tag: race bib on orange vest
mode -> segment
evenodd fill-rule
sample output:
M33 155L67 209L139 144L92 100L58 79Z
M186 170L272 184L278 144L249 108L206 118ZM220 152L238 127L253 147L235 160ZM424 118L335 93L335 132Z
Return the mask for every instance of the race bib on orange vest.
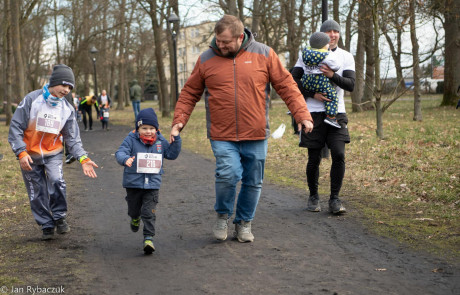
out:
M137 156L137 173L159 174L161 169L162 163L162 154L150 153L138 153Z
M36 130L39 131L58 135L60 132L61 119L59 115L51 113L52 112L39 112L37 116L36 125Z

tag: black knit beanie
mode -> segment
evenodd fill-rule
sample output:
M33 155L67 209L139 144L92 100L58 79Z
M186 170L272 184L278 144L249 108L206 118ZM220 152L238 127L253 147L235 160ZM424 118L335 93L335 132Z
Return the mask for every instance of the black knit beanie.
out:
M327 32L333 30L338 31L340 34L340 25L334 20L327 20L321 24L320 32Z
M73 72L71 68L66 65L62 64L59 64L54 66L49 82L49 87L51 87L59 85L69 85L71 89L73 89L75 85L75 80Z
M330 42L330 38L329 37L326 33L320 32L316 32L314 33L313 33L309 40L310 44L310 47L316 49L321 49L325 46Z
M153 108L148 108L140 111L137 116L136 121L136 131L142 125L149 125L154 126L158 131L159 127L157 116Z

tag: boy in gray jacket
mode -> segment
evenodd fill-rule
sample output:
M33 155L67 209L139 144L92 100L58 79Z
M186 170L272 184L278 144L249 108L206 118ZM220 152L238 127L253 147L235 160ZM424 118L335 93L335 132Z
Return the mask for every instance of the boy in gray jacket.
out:
M66 221L67 206L66 197L66 185L63 175L63 142L64 140L71 155L81 163L84 174L92 178L97 177L93 167L99 167L89 159L85 150L83 149L75 114L75 108L64 97L74 88L75 82L74 75L71 68L62 64L54 66L49 82L43 88L29 93L20 103L13 116L10 126L8 139L13 151L18 158L29 198L32 212L36 221L42 228L43 233L42 240L54 239L55 226L58 234L67 233L70 229Z
M173 136L173 140L170 144L159 131L159 126L156 114L152 108L148 108L140 111L136 119L136 129L127 136L115 154L117 162L124 167L123 182L123 186L126 190L127 194L126 199L128 206L128 214L131 218L130 226L132 231L135 232L139 231L140 220L143 220L144 250L145 254L150 254L155 250L152 239L155 234L155 226L156 216L155 211L158 201L159 192L163 170L163 158L173 160L177 158L181 149L181 139L178 131Z

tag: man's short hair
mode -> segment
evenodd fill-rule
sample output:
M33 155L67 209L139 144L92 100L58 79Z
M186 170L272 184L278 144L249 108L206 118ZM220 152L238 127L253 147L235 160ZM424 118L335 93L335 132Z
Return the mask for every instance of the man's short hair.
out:
M214 29L215 35L220 34L226 30L229 29L232 34L235 38L239 37L244 31L244 26L240 19L232 15L224 15L216 24Z

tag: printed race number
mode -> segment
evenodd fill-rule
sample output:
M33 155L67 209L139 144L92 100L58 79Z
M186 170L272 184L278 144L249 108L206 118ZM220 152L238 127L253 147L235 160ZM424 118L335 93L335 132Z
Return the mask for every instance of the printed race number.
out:
M48 133L57 134L61 133L60 132L60 128L61 122L60 117L54 114L40 112L37 117L36 126L36 130Z
M162 154L150 153L138 153L137 156L137 173L159 174L162 166Z

